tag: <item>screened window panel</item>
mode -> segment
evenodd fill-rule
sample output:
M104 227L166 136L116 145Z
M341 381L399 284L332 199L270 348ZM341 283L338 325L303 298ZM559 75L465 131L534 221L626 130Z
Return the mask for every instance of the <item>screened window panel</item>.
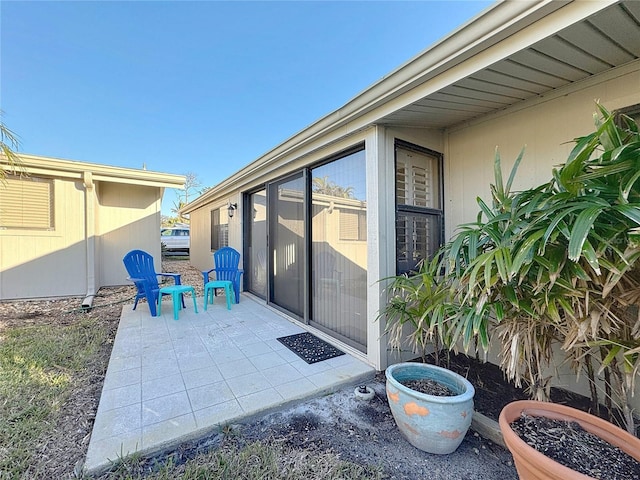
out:
M0 227L11 228L42 229L50 229L54 228L53 203L53 181L48 179L34 178L20 178L8 176L4 184L0 185Z
M266 189L249 195L249 215L248 250L249 266L244 277L248 279L248 290L262 298L266 298L267 292L267 237L266 230L267 226L266 221Z
M219 249L223 247L228 246L228 223L226 224L221 224L218 233L218 241Z
M306 270L304 266L305 231L304 212L304 193L305 183L302 175L297 177L270 185L270 220L272 224L270 228L270 235L272 262L272 290L270 294L272 302L301 317L304 315L304 276Z
M403 213L397 216L396 225L396 233L397 237L396 246L396 254L398 265L398 270L401 272L416 271L419 264L422 260L432 258L440 246L440 217L436 215L412 214Z
M359 151L337 160L312 169L312 223L311 280L312 284L311 325L329 333L362 351L366 351L366 289L367 285L366 198L365 151Z
M219 244L218 233L220 225L219 210L211 210L211 250L214 251L220 249Z

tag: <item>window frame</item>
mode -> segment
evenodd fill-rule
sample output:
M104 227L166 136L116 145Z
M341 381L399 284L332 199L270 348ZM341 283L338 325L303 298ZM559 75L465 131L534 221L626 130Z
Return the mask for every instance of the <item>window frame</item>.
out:
M396 138L394 141L394 195L395 209L396 275L412 272L412 268L404 268L401 264L401 260L398 254L398 247L400 240L398 228L398 224L401 216L409 217L421 217L435 219L437 227L437 245L440 246L444 243L444 178L443 171L444 163L442 153ZM411 151L434 158L437 163L438 173L437 171L438 202L441 208L423 207L408 204L401 204L398 200L398 150L401 149ZM434 238L428 237L427 243Z
M211 232L211 236L210 247L212 252L220 249L228 245L229 238L229 234L228 230L229 226L228 217L227 218L227 223L221 223L221 219L223 210L227 206L223 206L210 210ZM227 230L222 230L224 226ZM221 236L223 241L221 243Z

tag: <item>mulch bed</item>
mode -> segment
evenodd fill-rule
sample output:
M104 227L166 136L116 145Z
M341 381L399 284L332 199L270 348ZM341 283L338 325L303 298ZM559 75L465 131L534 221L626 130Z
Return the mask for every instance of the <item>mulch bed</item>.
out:
M576 422L572 422L527 415L523 415L511 424L513 431L530 446L551 459L575 471L594 478L604 480L640 480L640 463L626 453L595 435L586 431Z
M512 401L530 399L524 388L518 388L506 380L504 375L498 366L490 363L486 363L465 355L450 353L447 360L447 354L441 354L440 366L448 368L466 378L475 387L474 405L475 409L497 422L502 408ZM559 388L551 387L551 402L566 405L593 414L590 399L582 395ZM427 363L434 363L433 356L427 356ZM607 419L606 412L602 411L598 416Z

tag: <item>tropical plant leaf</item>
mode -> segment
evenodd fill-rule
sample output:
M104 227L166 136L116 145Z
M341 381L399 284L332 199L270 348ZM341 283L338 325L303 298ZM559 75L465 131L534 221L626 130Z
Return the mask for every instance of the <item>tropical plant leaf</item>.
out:
M514 180L518 169L521 162L524 156L525 148L523 147L520 152L515 161L510 173L507 183L506 188L506 192L510 192Z
M571 232L571 236L569 240L568 253L569 259L576 262L580 257L589 232L593 226L594 222L603 209L603 206L594 206L582 210L576 219L575 223Z
M614 210L619 212L629 219L636 223L635 227L640 225L640 204L627 204L623 205L617 205L613 206Z

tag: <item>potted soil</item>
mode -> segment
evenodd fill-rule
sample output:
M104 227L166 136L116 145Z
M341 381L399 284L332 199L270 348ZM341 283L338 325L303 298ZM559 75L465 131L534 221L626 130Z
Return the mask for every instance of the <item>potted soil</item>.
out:
M571 480L604 479L640 479L640 439L632 435L611 423L582 411L567 406L545 402L523 400L509 403L500 413L499 424L505 443L512 454L520 480L535 480L556 479Z
M447 369L423 363L407 362L389 366L386 370L386 387L389 406L400 431L407 440L418 449L435 454L446 454L454 452L462 441L472 421L474 404L473 399L475 392L474 387L463 377Z

